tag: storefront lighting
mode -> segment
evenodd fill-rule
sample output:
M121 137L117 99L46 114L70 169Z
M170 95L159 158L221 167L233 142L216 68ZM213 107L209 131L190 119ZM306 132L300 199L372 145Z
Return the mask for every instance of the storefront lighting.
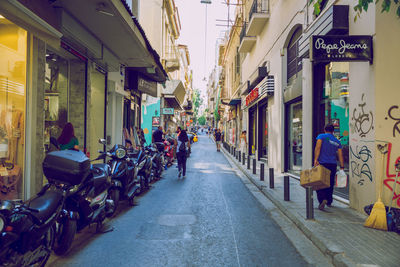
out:
M1 15L0 14L0 19L5 19L5 17Z
M106 10L106 5L103 3L101 3L97 6L96 11L102 14L110 16L114 16L114 14Z

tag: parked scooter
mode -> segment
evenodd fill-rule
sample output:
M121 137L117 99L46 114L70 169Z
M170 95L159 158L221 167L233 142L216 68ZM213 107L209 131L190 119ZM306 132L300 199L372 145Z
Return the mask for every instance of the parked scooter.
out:
M85 154L79 151L67 150L50 152L46 156L43 163L44 173L49 181L57 181L69 185L70 189L68 190L63 212L58 220L57 229L56 240L54 244L54 250L56 254L61 255L67 253L71 246L76 232L93 223L97 224L96 231L101 230L104 219L114 213L115 209L113 200L108 198L108 190L111 185L110 167L104 163L90 165L90 161ZM94 160L104 159L107 153L102 153Z
M56 222L61 214L66 192L64 185L57 188L52 184L47 184L36 197L26 202L5 200L0 201L0 266L44 266L49 258L56 236Z
M164 158L166 163L165 164L165 168L171 166L173 164L174 156L174 145L172 144L167 140L165 140L164 143L165 147L164 148Z
M138 169L133 159L131 159L128 154L127 148L121 145L114 145L112 149L107 152L107 156L111 158L108 163L111 169L111 173L112 185L109 191L110 198L114 201L115 210L117 209L118 203L120 199L127 199L130 205L134 206L134 199L135 195L139 192L140 188L137 184L138 183L137 176ZM132 146L131 142L127 138L126 142ZM103 139L100 141L105 145L105 140ZM130 156L133 156L132 152Z
M163 142L154 142L150 149L150 154L152 157L152 162L153 178L156 180L161 179L162 172L164 171L164 150L165 146Z
M142 148L138 150L134 150L134 153L128 153L129 157L131 157L134 161L136 165L137 171L137 175L140 185L140 193L142 193L148 189L153 178L152 177L152 157L150 156L150 152L147 147L146 148Z

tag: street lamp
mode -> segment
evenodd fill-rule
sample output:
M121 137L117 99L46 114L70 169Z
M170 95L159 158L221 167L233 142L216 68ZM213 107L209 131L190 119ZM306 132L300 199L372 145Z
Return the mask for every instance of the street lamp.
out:
M202 4L206 4L205 9L205 51L204 72L204 76L203 80L206 81L206 73L207 55L207 5L210 4L211 4L211 0L201 0L200 3Z

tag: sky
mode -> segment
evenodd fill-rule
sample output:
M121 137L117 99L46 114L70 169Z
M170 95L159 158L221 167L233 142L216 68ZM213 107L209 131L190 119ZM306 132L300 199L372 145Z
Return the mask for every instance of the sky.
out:
M206 4L202 4L199 0L175 0L175 5L177 6L181 23L181 32L177 43L187 45L189 50L191 63L190 65L193 72L193 88L201 90L201 95L205 98L206 86L207 82L203 80L204 77L208 78L215 65L216 47L216 43L218 38L224 35L220 32L228 30L226 26L216 26L219 25L227 25L228 12L228 8L225 2L227 0L211 0L212 4L207 4L207 35L205 35L206 15ZM231 6L230 16L231 20L234 15L234 6ZM216 21L218 20L225 20L223 21Z

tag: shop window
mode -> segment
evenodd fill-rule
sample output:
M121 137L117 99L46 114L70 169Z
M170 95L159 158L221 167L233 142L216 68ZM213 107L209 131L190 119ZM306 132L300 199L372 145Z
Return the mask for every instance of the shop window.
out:
M302 62L300 57L299 56L299 51L298 47L299 43L299 39L301 35L302 31L300 27L295 30L289 42L287 50L287 80L288 84L292 84L290 83L296 78L296 74L302 69Z
M288 129L289 139L289 171L299 174L302 168L302 102L298 102L289 105L289 119L288 123L289 125Z
M44 144L47 152L54 149L50 143L50 137L58 138L59 137L64 126L68 121L68 61L50 50L46 50L45 80L45 87L44 110L45 114L44 135Z
M25 128L26 94L27 38L27 32L14 24L0 15L0 200L22 199L24 195L23 188L23 179L25 151Z

